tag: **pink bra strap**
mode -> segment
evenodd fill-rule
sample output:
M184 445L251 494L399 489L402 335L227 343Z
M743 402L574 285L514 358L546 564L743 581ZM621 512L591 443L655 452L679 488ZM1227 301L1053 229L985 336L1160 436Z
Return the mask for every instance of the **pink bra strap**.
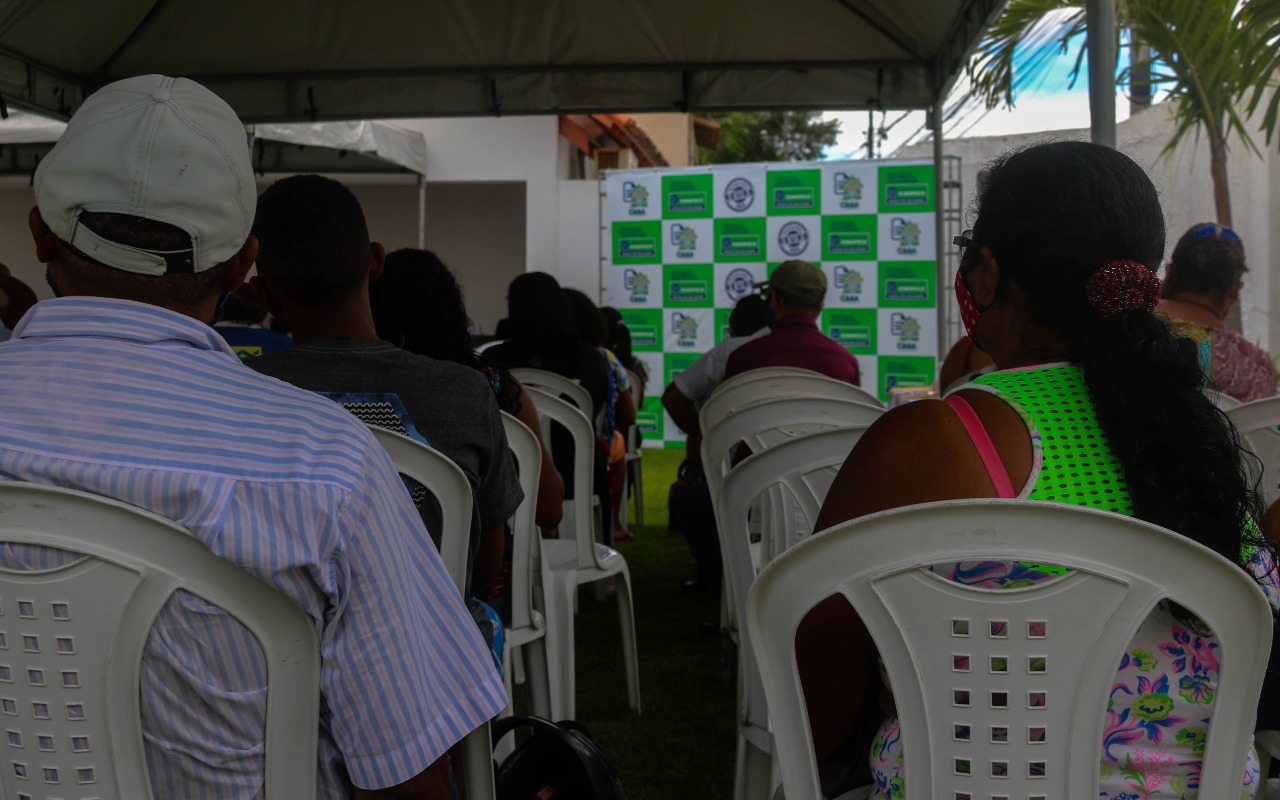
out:
M991 439L981 421L968 402L955 394L943 399L955 412L965 428L981 459L995 488L997 497L1009 499L1017 496L1000 457Z

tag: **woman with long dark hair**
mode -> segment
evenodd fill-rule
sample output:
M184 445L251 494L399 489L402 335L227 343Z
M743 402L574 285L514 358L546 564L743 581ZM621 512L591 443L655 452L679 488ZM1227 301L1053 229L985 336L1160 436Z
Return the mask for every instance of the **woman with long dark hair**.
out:
M557 280L551 275L540 272L523 273L513 279L508 290L507 340L485 352L493 361L508 368L530 368L546 370L576 381L586 389L592 400L592 408L581 410L594 422L605 409L610 393L610 373L604 357L593 347L581 341L569 301ZM552 455L565 483L567 499L572 499L573 476L572 449L566 430L553 424L551 440ZM608 478L608 459L605 451L598 447L594 451L592 481L593 493L600 501L604 521L611 518L611 501ZM604 530L605 543L611 543L612 526L605 524Z
M1258 533L1259 501L1232 425L1202 392L1204 380L1192 341L1174 336L1154 311L1161 287L1155 275L1164 248L1164 222L1155 187L1135 162L1113 149L1081 142L1055 142L1014 152L994 163L960 262L955 289L968 335L991 356L998 370L957 389L943 401L921 401L892 410L868 430L837 475L817 524L818 528L889 508L953 498L1014 497L1095 507L1159 524L1203 544L1247 570L1277 603L1274 556ZM1100 757L1100 799L1177 797L1194 786L1217 677L1216 660L1174 657L1173 647L1208 653L1214 635L1185 610L1163 603L1145 621L1117 672ZM874 646L852 608L840 597L827 599L806 619L797 637L797 651L814 735L828 784L856 783L851 742L872 739L870 766L875 798L911 796L911 786L903 786L902 751L893 714L870 734L878 687ZM996 588L1049 579L1054 571L1028 564L935 565L934 570L957 582ZM1245 785L1258 782L1256 761L1241 766Z
M432 251L403 249L387 255L381 276L369 285L370 300L378 337L411 352L440 360L451 361L476 369L486 376L495 394L500 409L516 417L533 431L542 446L542 462L535 517L538 525L547 529L555 527L562 517L563 483L542 440L535 405L521 384L505 370L487 362L475 354L468 329L468 316L461 288L449 268Z

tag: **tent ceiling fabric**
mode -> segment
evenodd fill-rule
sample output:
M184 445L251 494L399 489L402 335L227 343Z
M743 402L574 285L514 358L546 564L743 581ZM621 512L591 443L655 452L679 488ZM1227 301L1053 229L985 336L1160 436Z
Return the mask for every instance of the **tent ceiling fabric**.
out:
M929 107L946 92L984 28L1004 6L1004 0L539 0L384 0L371 4L325 0L225 0L198 3L175 0L24 0L0 6L0 96L8 103L66 117L96 87L121 77L156 72L198 79L229 101L246 122L287 122L405 117L648 111L711 111L744 108L840 109Z

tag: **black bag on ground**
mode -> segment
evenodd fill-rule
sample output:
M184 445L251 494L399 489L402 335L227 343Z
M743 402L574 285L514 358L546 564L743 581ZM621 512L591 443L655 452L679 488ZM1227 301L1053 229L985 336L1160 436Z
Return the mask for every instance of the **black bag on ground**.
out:
M540 717L513 715L491 723L492 740L496 743L507 733L519 728L532 728L532 735L516 745L511 755L495 769L497 800L624 800L624 794L616 776L616 769L585 727L571 720L555 723Z

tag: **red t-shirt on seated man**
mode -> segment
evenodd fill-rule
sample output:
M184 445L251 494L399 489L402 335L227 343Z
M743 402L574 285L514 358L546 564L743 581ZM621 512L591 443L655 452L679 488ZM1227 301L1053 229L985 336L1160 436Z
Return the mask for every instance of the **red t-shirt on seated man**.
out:
M770 306L774 314L771 333L744 344L732 353L726 365L725 379L750 370L767 367L792 367L810 370L858 386L861 379L857 359L846 349L824 334L817 325L827 290L827 277L817 266L801 260L789 260L778 266L767 281L759 285L767 288Z

